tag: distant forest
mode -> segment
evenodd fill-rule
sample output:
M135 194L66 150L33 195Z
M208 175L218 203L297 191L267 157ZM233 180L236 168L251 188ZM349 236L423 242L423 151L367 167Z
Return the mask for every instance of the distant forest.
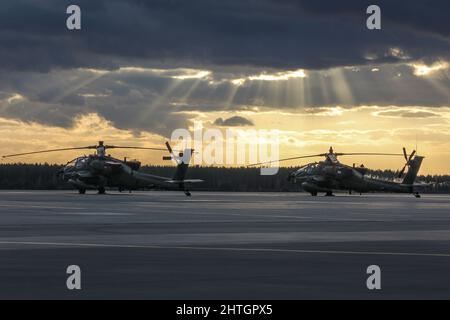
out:
M300 191L300 187L287 181L288 174L296 168L292 167L282 167L277 175L273 176L261 176L258 168L250 168L242 167L236 168L214 167L206 167L194 166L189 169L187 178L194 178L203 179L204 182L193 186L191 190L232 191L246 191L250 192L261 191L284 191ZM57 190L72 189L69 185L57 178L56 173L61 166L60 165L38 164L19 164L0 164L0 189L23 189L46 190ZM422 188L423 192L450 193L450 175L419 176L415 182L433 183L430 185ZM172 176L175 168L168 166L143 166L140 171L170 177ZM379 170L375 171L371 171L371 174L388 179L395 176L395 172L388 170L383 171Z

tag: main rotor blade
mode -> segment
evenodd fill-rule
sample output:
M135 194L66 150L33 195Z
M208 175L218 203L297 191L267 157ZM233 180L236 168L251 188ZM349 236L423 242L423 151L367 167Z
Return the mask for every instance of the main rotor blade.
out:
M259 165L272 163L276 162L280 162L285 161L298 159L316 157L322 157L328 155L324 153L323 154L319 154L313 155L302 156L287 158L276 160L271 161L263 162L247 165L247 167L250 167Z
M123 146L118 146L110 145L112 146L107 145L106 147L105 145L105 149L131 149L148 150L154 150L161 151L165 151L167 150L163 148L145 147L141 147Z
M94 149L97 147L95 146L88 146L86 147L80 147L68 148L56 149L46 150L31 152L15 154L7 155L1 157L4 158L8 158L12 157L28 155L44 153L55 152L65 151L76 150L90 149Z
M357 155L372 155L389 156L403 156L403 154L387 153L373 153L368 152L364 153L333 153L337 156Z
M408 157L407 154L406 149L407 148L403 147L403 154L406 161L408 161Z

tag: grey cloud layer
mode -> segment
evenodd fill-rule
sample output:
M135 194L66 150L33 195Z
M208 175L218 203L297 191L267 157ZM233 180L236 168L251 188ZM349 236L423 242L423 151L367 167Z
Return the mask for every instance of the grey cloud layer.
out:
M389 53L391 47L401 47L411 59L428 59L449 58L449 22L450 2L437 0L426 5L416 1L381 0L377 2L382 8L383 26L382 31L368 31L365 26L365 9L370 2L351 0L340 1L286 0L281 1L261 0L230 0L226 1L210 0L153 0L149 1L131 0L80 0L76 1L56 0L4 0L0 5L0 68L22 70L47 70L57 67L61 68L84 67L109 68L130 64L145 65L165 64L190 66L245 65L281 68L326 68L336 66L374 63L365 59L368 55L377 62L394 62L400 58ZM67 4L78 3L82 9L82 30L78 32L68 31L65 26Z
M214 125L221 126L252 126L254 125L252 121L246 118L239 116L234 116L227 119L219 118L218 118L214 121Z
M228 73L211 73L203 78L183 79L176 78L193 72L179 69L165 70L122 70L107 72L96 72L84 69L56 70L48 73L24 72L0 72L0 76L4 81L0 82L0 116L64 127L70 127L77 116L89 113L96 113L113 123L116 127L136 131L148 131L168 136L174 128L186 127L192 117L189 111L199 111L203 112L224 111L230 112L259 109L275 110L284 109L292 111L304 109L320 111L320 107L336 106L351 107L360 105L399 106L427 106L436 107L449 105L450 95L448 90L450 83L448 72L441 72L425 77L419 77L413 74L412 66L400 65L380 65L375 73L371 67L339 68L322 71L309 71L306 77L279 81L247 80L238 86L232 83L233 75ZM216 125L250 125L252 120L235 118L218 121ZM17 93L24 99L7 100ZM420 116L416 114L408 116Z

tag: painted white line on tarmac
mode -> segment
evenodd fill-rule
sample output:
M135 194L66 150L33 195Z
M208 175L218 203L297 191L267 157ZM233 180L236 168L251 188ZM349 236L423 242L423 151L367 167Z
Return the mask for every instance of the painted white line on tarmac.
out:
M377 255L400 256L438 257L446 257L450 258L450 253L428 253L406 252L391 252L369 251L351 251L329 250L312 250L290 249L264 248L249 248L227 247L208 247L186 246L170 246L148 245L137 245L107 244L85 243L50 242L33 242L11 241L0 241L0 245L19 245L42 246L52 246L75 247L102 248L125 248L148 249L167 249L184 250L219 251L251 252L291 253L302 253L325 254L356 255Z

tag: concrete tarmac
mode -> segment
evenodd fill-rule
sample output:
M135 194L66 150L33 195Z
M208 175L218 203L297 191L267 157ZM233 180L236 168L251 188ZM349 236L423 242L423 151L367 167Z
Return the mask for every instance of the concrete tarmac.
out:
M411 298L415 299L450 298L450 195L424 195L419 200L410 195L371 194L365 195L310 196L302 193L234 193L196 192L189 198L180 192L151 192L96 194L79 195L73 191L0 191L0 298L56 299L130 299L347 299ZM66 286L66 267L77 264L81 269L81 290L68 290ZM381 269L381 290L368 290L366 268L377 264Z

